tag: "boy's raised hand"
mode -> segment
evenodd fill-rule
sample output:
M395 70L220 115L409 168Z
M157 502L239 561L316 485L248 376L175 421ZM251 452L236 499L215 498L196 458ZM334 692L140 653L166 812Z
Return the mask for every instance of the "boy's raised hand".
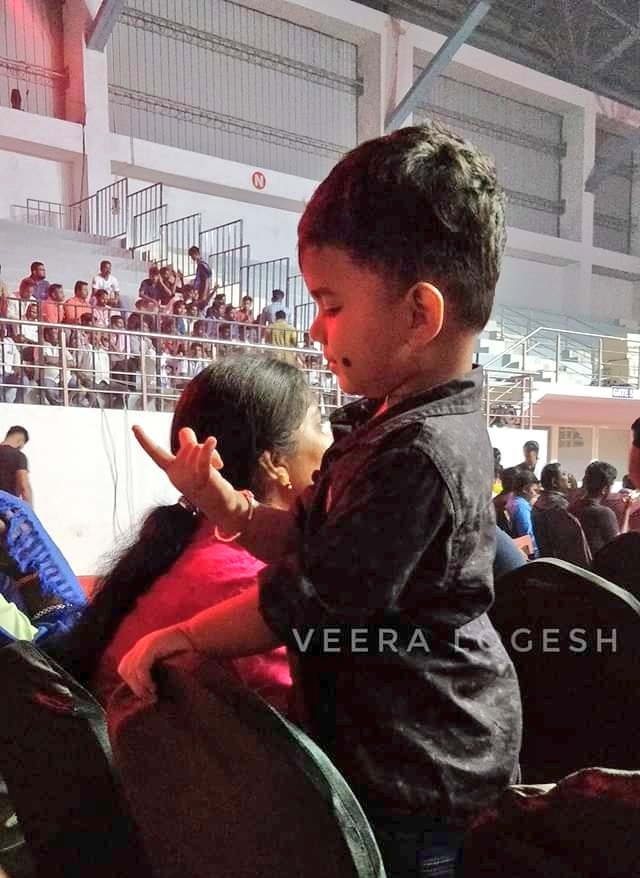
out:
M216 448L217 440L211 436L203 443L199 443L193 429L183 428L179 434L180 447L176 455L163 449L147 436L143 429L136 425L132 429L138 442L155 463L166 473L172 483L192 504L203 512L210 520L219 525L225 530L233 530L239 515L246 511L246 502L235 488L217 471L223 467L223 462Z

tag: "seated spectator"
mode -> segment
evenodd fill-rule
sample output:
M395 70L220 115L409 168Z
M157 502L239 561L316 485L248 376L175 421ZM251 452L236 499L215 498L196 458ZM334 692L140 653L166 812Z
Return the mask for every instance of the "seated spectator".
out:
M193 337L197 339L210 339L211 337L210 332L213 325L211 322L205 319L195 321L193 328ZM203 341L202 344L205 357L209 360L214 360L216 357L216 352L215 345L209 341Z
M108 305L108 295L106 290L97 290L94 296L94 304L92 309L93 325L102 328L109 328L110 324L110 320L114 310Z
M74 296L68 299L64 304L64 322L70 324L79 324L83 314L91 314L92 310L89 300L89 290L87 282L79 280L75 282L74 291Z
M8 334L8 324L1 323L0 330L1 371L0 376L2 387L2 401L6 403L15 403L18 391L22 384L21 355L17 344Z
M20 282L19 290L14 295L7 300L6 307L6 314L7 318L17 320L26 316L26 311L29 304L39 305L34 295L35 287L35 282L30 278L26 278ZM19 329L14 323L11 330L13 335L19 334Z
M192 301L187 303L187 315L191 318L198 318L199 314L198 308L196 303Z
M41 317L43 322L54 323L64 323L64 292L61 284L50 284L47 297L41 305Z
M287 322L285 310L278 310L275 314L275 321L270 324L268 329L265 330L265 342L270 345L281 347L293 348L297 347L297 330ZM299 365L299 358L298 354L292 351L276 351L270 353L274 357L292 365Z
M161 291L161 302L169 311L172 307L174 302L178 299L183 299L182 290L183 283L182 276L177 273L171 265L167 265L160 268L159 284Z
M181 299L174 301L172 313L174 315L172 332L180 335L188 335L188 322L186 318L186 303Z
M101 583L78 627L67 641L65 665L81 681L96 690L103 704L121 681L116 671L121 658L144 634L187 618L253 586L265 565L249 554L239 543L219 540L206 520L186 504L177 503L154 510L145 521L137 541L128 549ZM329 443L301 372L280 362L243 355L208 367L192 380L180 398L172 426L172 447L177 450L179 430L190 426L200 441L215 434L224 457L225 475L238 484L251 485L259 501L280 509L290 509L309 484ZM291 681L284 648L262 656L229 662L244 681L280 710L286 710Z
M109 350L111 354L111 371L115 380L125 380L125 376L127 367L127 355L128 351L127 336L123 333L116 334L112 332L109 336ZM110 319L111 329L118 330L124 330L125 326L124 319L121 314L113 314Z
M494 464L494 474L493 495L498 496L502 490L502 476L503 468L501 465L501 451L497 448L493 448Z
M502 489L500 494L495 497L493 501L496 515L496 523L499 528L511 536L511 526L510 509L512 504L515 479L518 470L514 467L503 470L501 479Z
M510 511L511 527L511 538L516 538L524 536L530 537L533 545L533 557L537 557L538 551L532 517L532 508L538 498L539 486L538 481L534 473L529 470L517 470L513 484L513 498Z
M20 285L26 281L31 281L33 288L32 295L37 302L43 302L47 297L49 283L46 279L46 269L44 263L37 261L33 261L30 267L30 275L23 279Z
M610 464L600 461L594 461L586 468L582 488L583 496L572 505L570 511L579 521L583 529L591 551L594 556L608 543L615 539L619 533L618 521L614 512L604 504L617 477L617 469Z
M238 323L248 323L252 324L256 322L253 312L253 301L251 297L247 295L242 298L241 307L237 310L235 318Z
M120 308L120 289L118 280L111 272L111 262L108 260L103 260L100 264L100 273L95 276L92 281L92 295L91 304L94 306L98 304L97 293L101 291L106 293L105 304L111 307Z
M13 327L18 333L15 339L21 344L39 344L39 327L35 325L27 323L23 323ZM39 321L38 304L30 301L27 305L26 310L23 316L28 321Z
M162 302L162 288L160 284L160 269L156 264L152 264L149 268L148 277L141 282L138 293L140 298L150 300L156 303Z
M187 377L192 378L199 374L212 361L205 357L204 348L203 344L199 342L193 342L189 351L189 358L187 364Z
M62 350L60 346L60 336L58 327L49 327L44 330L44 341L42 352L44 367L42 371L42 382L46 401L52 405L63 405L63 399L60 390L63 378L62 361ZM77 382L71 370L75 366L74 357L67 348L65 352L66 362L66 373L67 387L72 388L77 387Z
M545 466L542 472L542 484L543 490L533 509L532 516L535 535L540 558L555 557L586 568L590 568L591 552L579 521L569 513L569 475L557 462Z
M290 322L290 311L284 303L285 294L282 290L276 289L272 293L272 299L271 303L265 306L259 318L259 323L267 325L276 322L278 312L284 312L284 320Z
M237 342L241 340L241 328L238 324L235 318L236 313L233 305L229 304L225 306L221 323L219 330L219 338L229 341Z

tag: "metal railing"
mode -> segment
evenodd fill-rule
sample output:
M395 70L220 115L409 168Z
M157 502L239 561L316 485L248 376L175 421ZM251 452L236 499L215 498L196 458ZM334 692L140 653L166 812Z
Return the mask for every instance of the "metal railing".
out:
M593 386L621 386L640 388L640 339L590 333L539 326L528 334L506 346L504 350L484 363L485 370L498 365L514 364L514 371L535 372L538 380Z
M506 370L485 369L484 374L483 401L483 410L488 427L497 426L506 426L524 429L533 429L533 388L534 374L524 372L517 373Z
M200 251L202 255L219 253L228 251L243 246L243 220L234 221L210 228L200 232L198 244Z
M260 313L267 304L271 302L273 290L280 289L286 293L289 275L290 259L287 257L271 260L246 266L241 271L241 286L242 295L252 296L255 312Z
M0 400L10 403L42 404L86 407L115 407L156 411L172 411L180 394L191 378L213 361L226 356L246 352L281 359L301 368L324 414L341 405L342 396L334 375L323 367L322 353L310 347L286 347L268 343L197 335L165 334L157 335L151 330L73 326L4 317L0 319ZM23 336L25 326L37 331L37 340ZM8 330L14 333L15 339L7 335Z
M201 214L197 213L160 225L160 248L162 260L171 264L176 272L180 272L184 277L194 275L193 268L195 264L188 253L190 247L195 246L199 238L201 226Z
M111 239L124 238L127 232L127 210L128 182L127 178L123 178L99 190L94 194L69 205L68 207L70 226L72 230L95 236Z
M249 263L249 245L243 245L230 249L210 254L207 260L212 272L212 283L217 283L220 288L236 288L240 291L242 271ZM232 293L234 299L238 298Z

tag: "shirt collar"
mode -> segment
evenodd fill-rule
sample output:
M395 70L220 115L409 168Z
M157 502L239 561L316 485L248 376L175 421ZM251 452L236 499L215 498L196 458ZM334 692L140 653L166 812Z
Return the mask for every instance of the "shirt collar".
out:
M420 409L424 416L432 416L455 413L468 413L479 410L482 396L483 380L483 369L479 366L474 366L471 371L453 380L431 388L421 393L403 400L388 409L374 421L377 426L408 411ZM336 436L351 432L369 422L384 401L363 398L347 405L333 413L330 420Z

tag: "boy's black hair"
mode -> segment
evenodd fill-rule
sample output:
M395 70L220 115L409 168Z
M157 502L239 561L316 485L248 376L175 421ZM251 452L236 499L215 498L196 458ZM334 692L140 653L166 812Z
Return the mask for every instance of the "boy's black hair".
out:
M513 482L513 492L519 494L526 488L534 484L538 484L538 480L534 473L529 470L521 469L517 469Z
M276 320L282 320L286 319L286 312L281 310L280 310L275 313Z
M332 171L315 192L300 221L298 232L301 263L307 246L327 245L344 248L356 262L386 274L406 288L421 279L439 287L456 323L478 332L489 320L505 243L504 194L499 186L493 161L470 143L458 137L436 121L423 125L405 128L355 147Z

